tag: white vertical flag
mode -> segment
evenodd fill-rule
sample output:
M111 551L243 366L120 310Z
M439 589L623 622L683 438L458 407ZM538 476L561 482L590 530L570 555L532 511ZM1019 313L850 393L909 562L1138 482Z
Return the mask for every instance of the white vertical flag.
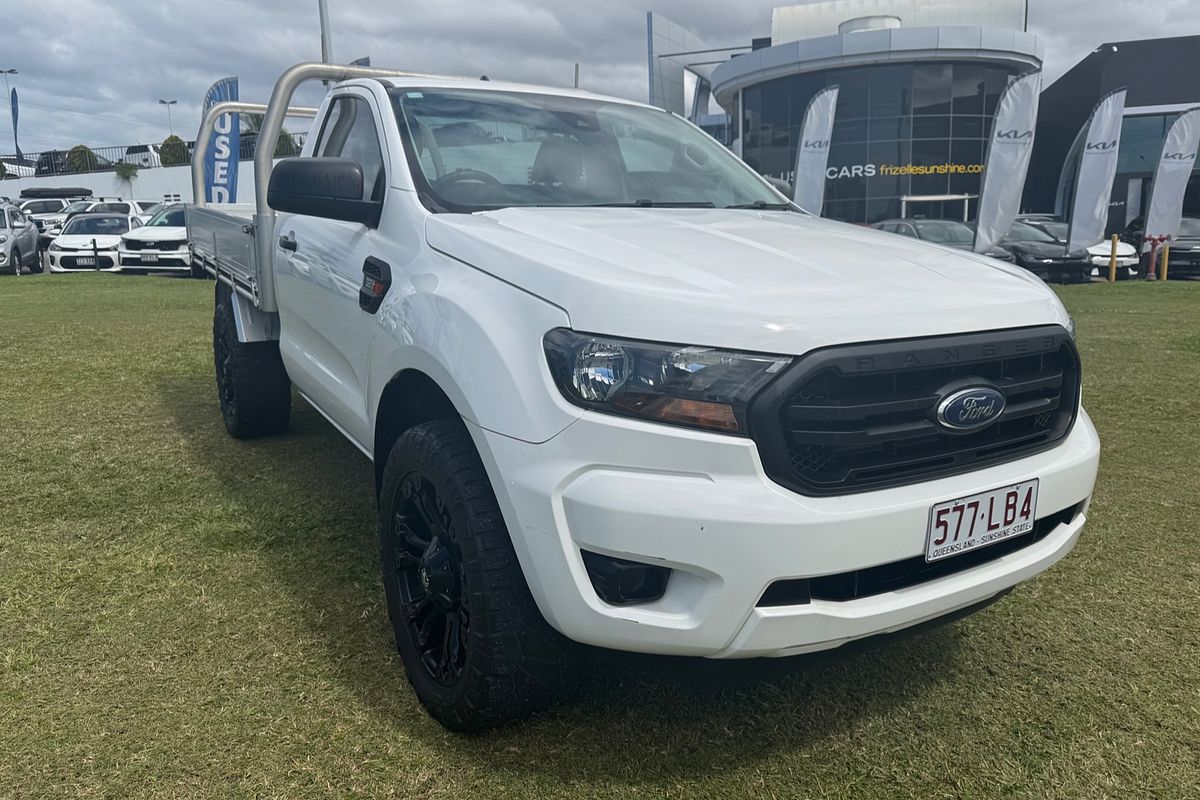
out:
M797 156L793 186L793 199L796 204L808 211L819 216L823 209L830 144L840 87L833 85L817 93L810 102L806 112L797 150Z
M1107 225L1112 188L1116 173L1126 95L1126 90L1122 88L1107 95L1099 102L1085 128L1087 132L1083 139L1070 218L1067 253L1085 250L1103 239Z
M982 253L992 249L1010 230L1019 211L1026 177L1032 153L1041 87L1041 71L1034 71L1012 80L999 102L994 120L979 200L974 252Z
M1197 152L1200 147L1200 106L1184 112L1173 124L1166 137L1152 184L1149 206L1146 218L1145 237L1166 237L1168 241L1177 235L1181 222L1185 192L1197 160Z

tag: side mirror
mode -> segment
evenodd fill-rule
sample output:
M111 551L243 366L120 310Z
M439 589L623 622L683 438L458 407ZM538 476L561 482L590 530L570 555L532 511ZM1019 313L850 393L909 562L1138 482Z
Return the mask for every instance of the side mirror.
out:
M768 176L764 176L765 180L786 197L790 199L794 198L794 190L792 184L784 180Z
M382 203L363 199L364 181L362 167L357 161L341 158L296 157L282 160L273 169L268 189L268 204L273 210L331 219L361 223L371 227L377 227L381 215Z

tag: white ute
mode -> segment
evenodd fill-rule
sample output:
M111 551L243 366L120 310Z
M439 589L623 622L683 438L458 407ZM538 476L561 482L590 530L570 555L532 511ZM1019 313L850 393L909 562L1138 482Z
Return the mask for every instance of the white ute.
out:
M630 651L722 658L803 654L970 613L1051 566L1074 547L1086 518L1099 458L1098 435L1080 404L1080 368L1071 320L1054 293L1025 270L985 258L813 217L795 207L738 159L691 124L657 108L583 92L310 63L284 72L267 107L222 103L206 117L196 141L207 142L220 112L266 110L255 162L257 206L188 206L189 236L197 263L217 277L213 350L222 415L236 438L284 432L293 387L375 464L384 588L400 654L418 697L437 719L454 730L477 730L519 717L547 703L571 673L572 642ZM274 144L286 115L316 115L302 154L271 167ZM286 107L298 84L321 79L335 82L318 111ZM192 161L196 197L203 198L203 146Z

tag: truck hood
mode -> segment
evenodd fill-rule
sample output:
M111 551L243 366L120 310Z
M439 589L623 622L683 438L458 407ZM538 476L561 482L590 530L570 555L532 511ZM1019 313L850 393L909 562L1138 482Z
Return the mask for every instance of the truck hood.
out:
M121 237L117 235L73 234L71 235L58 235L56 242L61 250L92 250L94 241L96 250L112 250L117 248Z
M122 239L130 239L145 242L178 241L187 239L187 227L169 226L143 226L134 229L123 235Z
M914 337L1067 322L1067 314L1053 292L1027 271L982 257L878 231L794 213L712 209L516 208L467 215L443 214L429 216L425 233L430 247L562 307L575 330L643 339L792 354L829 344Z

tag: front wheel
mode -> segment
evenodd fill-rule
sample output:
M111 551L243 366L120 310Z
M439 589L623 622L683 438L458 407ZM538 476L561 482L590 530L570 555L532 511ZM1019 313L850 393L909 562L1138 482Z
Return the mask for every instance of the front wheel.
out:
M381 564L387 603L398 649L418 699L435 719L453 731L476 732L519 719L546 706L571 677L570 656L574 646L544 621L526 583L485 470L463 423L456 419L421 423L404 433L388 455L379 495Z

